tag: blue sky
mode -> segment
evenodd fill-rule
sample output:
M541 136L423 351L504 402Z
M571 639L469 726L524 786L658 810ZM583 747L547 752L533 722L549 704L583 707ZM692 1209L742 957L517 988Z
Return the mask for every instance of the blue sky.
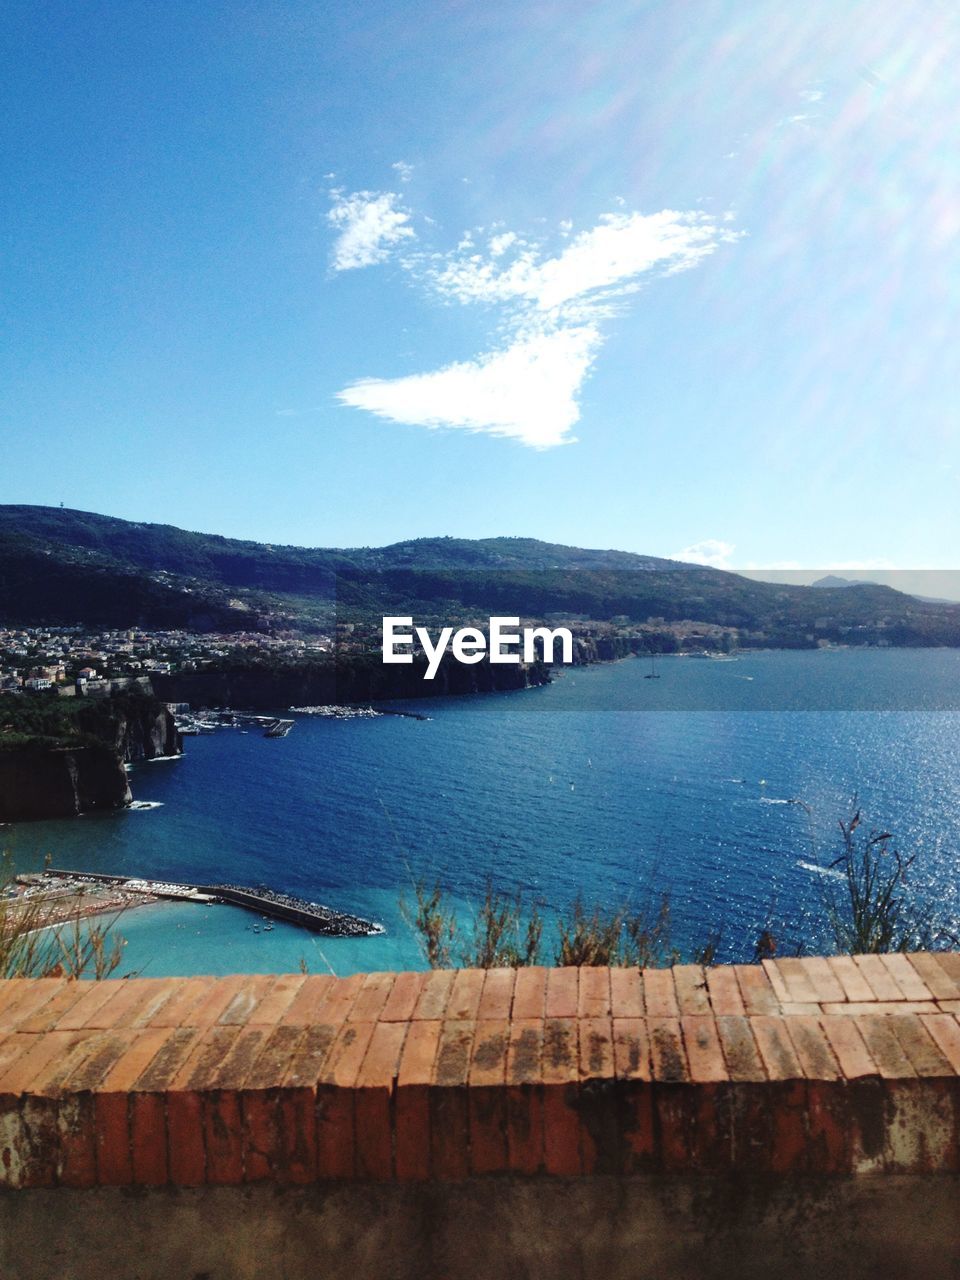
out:
M0 138L6 193L0 212L0 501L58 504L280 543L368 545L425 535L519 535L749 566L953 568L960 525L958 486L960 154L960 23L955 5L928 0L781 1L461 3L14 3L2 39Z

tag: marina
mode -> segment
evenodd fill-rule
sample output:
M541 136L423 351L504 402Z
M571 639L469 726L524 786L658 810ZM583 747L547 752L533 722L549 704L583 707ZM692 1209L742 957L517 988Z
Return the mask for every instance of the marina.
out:
M335 937L354 937L375 936L385 933L382 925L293 895L276 891L264 886L253 887L225 884L204 885L50 868L30 878L35 887L68 885L75 893L87 886L110 889L112 899L119 896L129 905L138 898L150 902L167 899L208 905L227 904L255 912L263 918L281 920L323 935Z

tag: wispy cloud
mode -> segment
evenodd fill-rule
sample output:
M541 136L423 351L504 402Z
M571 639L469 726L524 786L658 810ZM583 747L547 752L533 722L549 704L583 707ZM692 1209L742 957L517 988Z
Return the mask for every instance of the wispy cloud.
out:
M336 272L370 266L385 261L395 246L415 237L409 212L400 206L400 197L397 193L364 191L349 194L337 189L331 193L332 205L328 213L328 221L338 232L331 254L331 265Z
M391 166L398 176L401 182L406 183L411 180L415 166L403 161L398 161Z
M812 566L793 560L768 561L762 563L754 561L734 560L736 544L718 539L705 539L671 554L669 558L728 571L755 575L782 572L796 573L853 572L864 573L886 571L892 571L896 568L890 561L883 559L865 559L858 561L833 561Z
M668 276L694 267L723 244L740 238L724 218L700 212L607 212L594 225L574 235L571 221L561 222L553 238L529 238L500 224L463 231L452 250L429 250L402 243L414 236L409 216L396 195L366 192L347 197L338 192L330 220L343 229L333 251L338 270L385 260L398 245L404 248L396 260L418 286L443 304L482 305L494 312L495 345L485 353L430 371L393 379L365 378L351 383L338 394L340 402L397 423L467 429L515 439L531 448L542 449L573 442L572 430L580 418L579 394L604 340L602 325L617 315L652 272Z

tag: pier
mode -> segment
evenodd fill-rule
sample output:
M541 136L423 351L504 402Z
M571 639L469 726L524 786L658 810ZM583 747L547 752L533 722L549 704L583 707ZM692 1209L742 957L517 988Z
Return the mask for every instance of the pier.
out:
M373 936L385 933L382 925L332 908L263 886L253 887L225 884L203 885L52 868L42 873L44 879L72 882L77 885L87 884L109 886L125 893L159 899L231 905L255 912L262 917L280 920L327 936L350 937Z

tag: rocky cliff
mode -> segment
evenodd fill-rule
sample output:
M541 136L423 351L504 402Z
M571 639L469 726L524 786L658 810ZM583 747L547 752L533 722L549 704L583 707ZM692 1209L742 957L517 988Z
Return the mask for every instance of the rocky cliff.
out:
M182 753L182 738L175 726L174 719L165 705L155 698L134 697L115 701L114 712L109 721L109 733L103 735L124 762L130 763L153 758L176 755Z
M109 746L90 745L71 748L50 748L26 746L13 750L0 751L0 822L70 817L83 812L121 808L130 803L131 794L121 759Z
M550 682L549 671L539 663L528 666L492 665L487 661L468 666L445 657L433 681L423 680L425 661L421 660L409 666L384 666L378 654L367 659L357 658L347 665L190 672L152 678L155 690L163 700L189 702L193 707L214 706L256 709L273 709L292 706L439 697L484 692L517 690Z

